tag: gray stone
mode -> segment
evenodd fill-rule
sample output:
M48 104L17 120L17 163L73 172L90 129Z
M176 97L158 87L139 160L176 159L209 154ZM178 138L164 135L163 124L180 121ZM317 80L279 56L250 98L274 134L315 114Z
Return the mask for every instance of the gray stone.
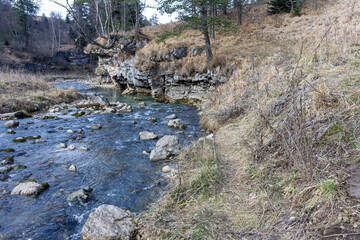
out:
M151 151L150 158L151 161L157 161L166 159L174 155L178 155L180 152L181 147L180 144L179 137L170 135L166 135L159 140L156 145L156 148Z
M60 147L63 148L67 148L67 144L65 143L60 143Z
M176 48L171 51L171 54L173 54L175 58L179 59L187 56L187 52L188 48L186 47L182 47L180 48Z
M92 196L92 193L93 189L89 187L87 187L82 189L81 189L74 192L68 195L70 196L67 197L67 201L75 201L88 202Z
M76 148L74 144L70 144L72 145L68 146L68 149L71 150L75 150Z
M4 124L5 128L10 128L19 126L19 121L11 120L9 121L8 121Z
M74 165L70 165L68 168L69 171L76 172L77 170L76 166Z
M49 187L47 183L38 183L34 181L30 181L26 182L20 183L12 190L11 195L18 195L31 196L35 196L39 194L44 190Z
M165 117L167 119L176 119L177 117L177 115L176 114L172 114Z
M180 119L172 119L174 120L170 120L167 124L167 126L178 129L182 129L186 128L186 127L182 120Z
M134 219L134 215L128 211L112 205L103 204L96 208L95 211L90 214L82 230L81 235L81 240L130 240L135 234L136 229L136 225Z
M157 139L158 137L154 132L142 131L144 132L140 132L139 137L140 140L148 140Z

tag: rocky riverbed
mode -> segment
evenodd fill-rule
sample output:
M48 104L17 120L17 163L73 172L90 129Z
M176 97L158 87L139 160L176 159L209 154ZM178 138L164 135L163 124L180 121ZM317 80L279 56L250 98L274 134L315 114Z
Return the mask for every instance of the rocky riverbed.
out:
M180 152L180 148L199 137L200 131L196 109L187 105L158 103L146 96L122 96L120 91L113 89L93 88L74 80L57 84L62 87L75 87L83 93L88 94L87 99L73 104L61 104L31 118L17 119L12 121L0 120L0 238L19 239L80 239L81 231L90 213L103 204L121 207L136 213L145 209L158 197L160 192L166 189L170 177L176 176L176 172L172 167L175 163L170 159Z

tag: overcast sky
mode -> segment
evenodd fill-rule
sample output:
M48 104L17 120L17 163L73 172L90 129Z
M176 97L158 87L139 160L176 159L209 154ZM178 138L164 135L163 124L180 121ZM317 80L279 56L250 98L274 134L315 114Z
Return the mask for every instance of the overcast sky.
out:
M40 5L40 14L38 15L42 15L44 12L46 16L50 16L51 11L62 13L61 14L64 19L67 13L65 9L52 2L49 0L41 0ZM174 15L170 16L166 14L165 15L161 15L155 8L146 8L143 12L143 13L148 19L155 13L156 13L159 19L159 23L168 23L175 20L176 16ZM141 2L145 2L146 6L150 6L155 7L157 6L155 0L144 0ZM62 3L66 3L66 0L56 0ZM71 1L73 0L68 0Z

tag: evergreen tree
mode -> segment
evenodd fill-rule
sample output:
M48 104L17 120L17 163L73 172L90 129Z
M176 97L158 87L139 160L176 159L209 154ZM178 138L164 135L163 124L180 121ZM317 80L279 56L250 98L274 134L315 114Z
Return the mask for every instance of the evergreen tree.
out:
M266 4L270 5L269 6L267 10L267 11L269 14L288 13L292 11L297 3L297 1L295 0L272 0Z

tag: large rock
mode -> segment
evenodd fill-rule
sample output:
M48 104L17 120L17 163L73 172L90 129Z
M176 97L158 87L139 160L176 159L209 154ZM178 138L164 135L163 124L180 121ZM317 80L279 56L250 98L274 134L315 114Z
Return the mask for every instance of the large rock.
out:
M75 201L88 202L92 196L92 191L94 190L90 187L87 187L76 191L72 193L67 197L67 201Z
M187 56L187 52L188 48L186 47L182 47L180 48L176 48L171 51L171 54L173 54L175 58L179 59Z
M33 180L28 180L28 181L20 183L12 190L11 194L14 195L35 196L36 196L49 187L48 183L44 182L39 183Z
M154 132L142 131L144 132L140 132L139 137L140 140L148 140L157 139L158 137Z
M156 145L156 148L152 150L150 156L150 160L153 161L163 160L170 157L174 155L178 155L180 152L181 147L180 144L179 138L176 136L170 135L166 135L159 140Z
M171 120L166 124L170 127L178 129L185 129L186 127L182 120L180 119L174 119L172 120Z
M110 104L110 103L107 98L101 95L95 94L87 94L86 96L86 100L83 100L77 103L77 105L96 105L96 104L100 105L109 106Z
M10 128L19 126L19 122L14 120L9 120L11 121L8 121L4 124L5 128Z
M115 206L111 205L104 204L96 208L95 211L90 214L82 230L81 237L82 240L128 240L133 239L136 231L136 225L134 221L134 217L132 213Z

